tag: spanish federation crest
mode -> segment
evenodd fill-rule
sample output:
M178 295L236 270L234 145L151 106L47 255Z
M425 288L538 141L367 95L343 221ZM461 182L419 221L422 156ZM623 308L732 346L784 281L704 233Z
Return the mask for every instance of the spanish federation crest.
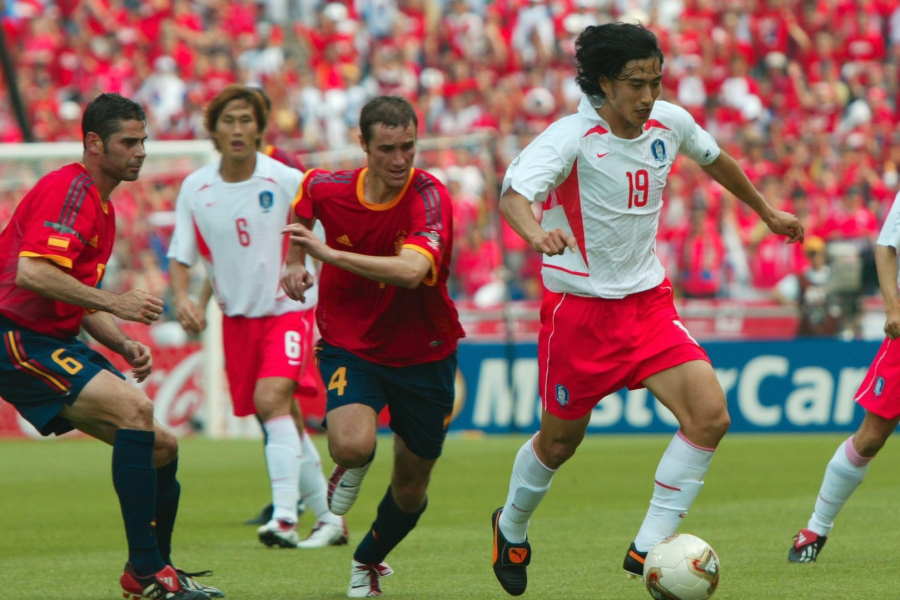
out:
M268 190L264 190L259 193L259 204L261 208L264 213L268 213L271 209L273 205L274 201L274 196L272 192Z
M665 161L667 157L667 153L665 144L662 139L657 139L652 142L651 147L651 153L654 159L660 162Z

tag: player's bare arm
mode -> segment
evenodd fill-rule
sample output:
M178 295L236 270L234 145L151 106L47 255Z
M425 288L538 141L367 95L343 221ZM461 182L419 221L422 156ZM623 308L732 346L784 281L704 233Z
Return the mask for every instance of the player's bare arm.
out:
M898 262L896 248L878 244L875 248L875 259L880 291L884 302L886 315L884 329L886 335L892 339L896 339L900 334L900 301L897 288L898 280L897 274Z
M534 250L551 256L561 254L567 249L577 250L577 244L575 238L559 229L547 231L540 226L532 210L531 203L523 196L510 188L501 198L499 204L501 213L510 225Z
M143 290L131 290L120 295L83 284L46 259L35 257L20 257L17 266L16 285L52 299L94 310L107 311L125 320L149 324L157 320L163 309L163 300Z
M191 297L189 293L190 275L189 267L171 258L169 265L170 282L173 292L177 320L188 333L199 334L206 326L205 317L203 311Z
M280 281L282 289L291 298L305 303L305 292L315 284L315 276L306 269L306 250L302 245L293 243L289 245L285 265ZM301 225L308 231L312 229L312 219L299 219L296 215L292 214L291 224L297 223ZM283 232L288 233L287 229Z
M132 373L138 383L142 381L152 372L152 357L150 349L145 345L128 337L119 327L112 314L104 311L98 311L84 316L81 327L96 340L125 358L132 367Z
M293 244L301 246L305 253L320 261L343 269L372 280L405 288L412 289L420 285L432 268L431 261L421 253L407 248L402 249L397 256L374 256L338 250L330 247L316 236L310 229L299 223L287 225L284 231L289 234Z
M772 207L753 185L733 157L726 152L722 150L718 158L710 164L702 167L705 172L743 202L752 208L766 224L773 233L785 235L790 243L794 243L802 241L804 234L803 226L793 214Z

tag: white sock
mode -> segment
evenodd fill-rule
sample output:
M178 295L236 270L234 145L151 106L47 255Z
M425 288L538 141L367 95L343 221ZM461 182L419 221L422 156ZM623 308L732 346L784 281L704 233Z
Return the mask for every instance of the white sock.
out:
M510 480L508 495L499 520L500 529L507 540L514 543L522 543L526 538L527 527L530 517L550 487L555 470L546 467L535 454L533 447L534 436L523 444L516 455Z
M273 519L287 520L296 523L297 519L297 504L299 497L299 485L302 449L298 432L295 424L290 414L268 420L263 423L267 436L265 451L266 460L271 484L273 505Z
M648 510L634 542L636 549L640 552L647 552L660 541L674 534L703 486L703 478L709 467L715 448L704 448L691 443L680 430L672 438L659 463L655 475L654 489Z
M822 483L815 504L814 511L808 523L807 528L822 536L827 536L834 525L834 520L846 502L864 478L871 458L861 456L856 450L851 436L840 445L827 465Z
M339 525L341 524L341 518L331 513L327 506L327 483L322 472L320 456L316 447L308 434L304 433L300 435L303 451L299 481L299 487L300 495L304 502L316 515L316 520Z

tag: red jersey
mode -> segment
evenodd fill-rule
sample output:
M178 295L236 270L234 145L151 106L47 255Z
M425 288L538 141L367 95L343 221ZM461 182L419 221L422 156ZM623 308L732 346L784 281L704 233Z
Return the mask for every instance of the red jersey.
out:
M319 330L325 341L373 362L389 366L404 366L439 360L448 356L456 349L458 339L464 335L455 307L447 291L453 237L451 200L445 187L427 172L414 168L403 190L389 203L371 204L364 199L364 180L367 168L350 171L309 170L303 181L293 209L300 218L320 220L324 226L327 244L334 248L373 256L395 256L405 247L427 256L432 268L421 285L411 290L371 280L325 263L320 275L319 301L316 312Z
M0 235L0 314L28 329L44 334L62 338L74 336L79 332L85 308L54 300L17 286L15 281L19 256L42 257L49 260L82 283L91 286L97 286L101 280L115 240L115 217L112 203L102 201L92 179L82 164L74 163L45 175L19 203L10 221Z

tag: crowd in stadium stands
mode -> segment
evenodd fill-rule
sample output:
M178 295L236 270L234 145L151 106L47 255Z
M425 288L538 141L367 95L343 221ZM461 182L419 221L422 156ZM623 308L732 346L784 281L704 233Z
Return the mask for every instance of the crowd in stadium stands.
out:
M512 298L538 296L539 258L496 218L497 181L514 155L551 121L574 110L580 94L573 80L573 38L588 25L613 20L639 20L658 34L666 57L663 97L683 106L741 162L764 195L801 216L808 231L846 255L866 261L880 223L898 187L900 163L900 107L896 104L900 77L900 0L369 0L322 2L318 0L20 0L6 3L2 23L36 141L79 140L80 107L100 91L115 91L144 103L154 139L201 139L203 106L227 84L237 82L263 86L271 97L270 142L301 154L356 145L355 120L364 101L378 94L396 94L410 99L420 112L421 136L457 136L483 131L494 145L490 161L453 145L433 155L428 168L447 179L457 206L456 294L490 303L504 297L497 280L509 277ZM681 161L673 172L663 209L658 250L684 297L768 298L779 281L808 267L803 246L784 244L688 161ZM170 210L178 180L117 192L126 238L117 251L125 273L158 294L167 280L159 259L167 232L141 216ZM22 141L9 101L0 103L0 142ZM0 206L2 222L12 207Z

